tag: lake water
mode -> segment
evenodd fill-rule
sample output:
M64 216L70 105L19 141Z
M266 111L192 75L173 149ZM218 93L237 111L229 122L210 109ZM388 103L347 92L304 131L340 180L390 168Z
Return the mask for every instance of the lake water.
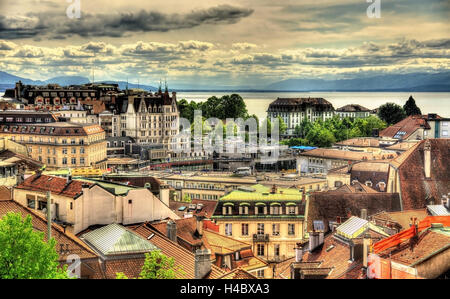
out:
M299 97L321 97L332 103L335 109L339 108L348 104L358 104L370 109L374 109L387 102L392 102L403 106L408 99L410 95L412 95L423 114L432 113L436 113L443 117L450 117L450 93L414 92L413 93L407 92L311 92L237 92L245 100L249 114L256 114L259 119L263 119L267 116L266 112L270 103L280 97L280 98ZM227 94L232 94L229 92L181 92L177 93L177 100L185 99L189 101L193 100L197 102L202 101L206 101L209 97L214 95L218 97Z
M450 117L450 93L416 92L412 93L408 92L312 92L238 92L242 97L246 103L249 114L256 114L260 120L266 117L266 112L270 103L278 97L321 97L331 102L336 109L348 104L358 104L370 109L374 109L387 102L393 102L402 106L406 102L410 95L412 95L423 114L432 113L436 113L443 117ZM210 97L214 95L220 97L226 94L231 94L231 92L180 92L176 94L178 100L185 99L189 101L193 100L197 102L205 101ZM0 92L0 97L4 94Z

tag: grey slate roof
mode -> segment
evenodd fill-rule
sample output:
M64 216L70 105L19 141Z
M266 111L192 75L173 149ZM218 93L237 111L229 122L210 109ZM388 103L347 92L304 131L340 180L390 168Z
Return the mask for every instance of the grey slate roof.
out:
M82 235L81 239L86 242L89 246L105 256L121 254L132 254L149 252L154 250L158 250L158 248L147 240L140 236L128 230L119 224L114 223L94 230Z
M429 211L432 215L433 216L448 216L450 215L450 211L443 205L427 205L428 212Z

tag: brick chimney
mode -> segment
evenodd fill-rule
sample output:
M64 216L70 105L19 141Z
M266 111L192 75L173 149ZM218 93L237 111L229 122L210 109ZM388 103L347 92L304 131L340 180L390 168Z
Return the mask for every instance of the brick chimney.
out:
M163 184L161 184L160 187L159 199L168 207L169 207L170 195L170 189L169 185Z
M203 234L203 221L205 217L203 216L196 215L195 218L196 216L196 230L199 236L201 237Z
M361 219L367 220L367 209L361 209L361 217L359 218L363 218Z
M305 245L297 243L297 247L295 249L295 260L296 262L300 262L302 261L303 253L304 253L303 246Z
M275 184L272 186L271 193L274 194L275 194L277 190L277 188Z
M174 242L177 242L177 229L176 224L173 220L169 220L167 223L166 228L166 234L168 238Z
M195 279L203 279L211 270L211 254L209 250L207 249L203 250L199 249L195 251Z
M426 140L424 146L424 166L425 178L428 179L431 177L431 144L429 140Z

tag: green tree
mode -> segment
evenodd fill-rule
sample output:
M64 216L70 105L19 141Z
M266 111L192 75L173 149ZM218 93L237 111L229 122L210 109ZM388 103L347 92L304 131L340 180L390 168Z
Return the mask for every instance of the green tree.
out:
M224 116L223 114L223 119L230 118L235 118L233 119L240 118L244 119L247 117L248 113L246 105L243 99L240 95L236 94L229 95L231 96L226 95L221 98L221 107L219 107L219 109L223 110Z
M302 137L300 138L305 138L308 131L311 129L312 125L312 124L308 119L304 118L301 122L297 129L297 127L296 127L295 135Z
M184 194L186 195L184 196L182 201L185 202L191 203L190 202L192 201L190 196L188 194Z
M199 105L196 102L192 101L189 103L184 99L180 100L182 101L178 101L178 108L180 113L180 117L183 118L188 119L192 124L194 117L194 111L199 109Z
M420 115L422 114L420 109L416 104L414 99L411 95L403 107L404 110L407 116L416 115Z
M209 98L208 97L207 101L200 104L199 107L202 111L202 117L203 115L206 119L208 118L215 117L219 119L224 119L225 117L224 105L223 96L222 98L218 98L215 96L213 96Z
M279 115L277 118L279 122L279 134L281 135L285 133L287 129L287 126L284 121Z
M58 255L56 249L56 242L53 237L47 242L44 241L44 233L33 230L32 219L29 214L23 219L20 213L16 213L8 212L0 221L0 279L65 279L69 278L66 271L67 266L60 269L58 261Z
M394 103L387 103L379 107L378 116L389 125L395 124L396 123L406 118L406 114L403 108L400 106Z
M288 139L287 139L280 141L280 144L286 145L290 147L294 146L309 145L309 143L306 139L300 138L290 138Z
M185 275L185 273L180 266L175 265L175 262L173 258L170 258L163 254L159 250L155 250L145 254L145 261L138 279L175 279ZM124 273L120 272L121 273L116 273L116 279L129 279Z
M315 146L322 147L330 147L334 142L335 144L336 140L332 132L322 126L322 122L316 121L313 126L311 130L309 130L306 136L306 138L310 144Z

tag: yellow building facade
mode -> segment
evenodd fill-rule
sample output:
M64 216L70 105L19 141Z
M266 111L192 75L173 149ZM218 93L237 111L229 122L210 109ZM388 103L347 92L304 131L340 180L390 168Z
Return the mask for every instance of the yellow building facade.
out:
M295 248L297 243L304 241L304 230L306 198L303 197L303 193L299 189L289 188L278 188L274 185L272 188L261 185L252 185L254 186L241 188L231 192L220 199L213 215L211 218L219 227L219 233L233 238L242 241L252 244L253 253L258 257L270 262L278 262L295 256Z
M1 125L0 132L0 137L11 140L15 142L26 146L29 157L46 165L47 169L70 168L90 167L99 168L106 168L106 154L107 144L105 138L105 131L97 124L92 125L58 122L44 124L23 124Z

